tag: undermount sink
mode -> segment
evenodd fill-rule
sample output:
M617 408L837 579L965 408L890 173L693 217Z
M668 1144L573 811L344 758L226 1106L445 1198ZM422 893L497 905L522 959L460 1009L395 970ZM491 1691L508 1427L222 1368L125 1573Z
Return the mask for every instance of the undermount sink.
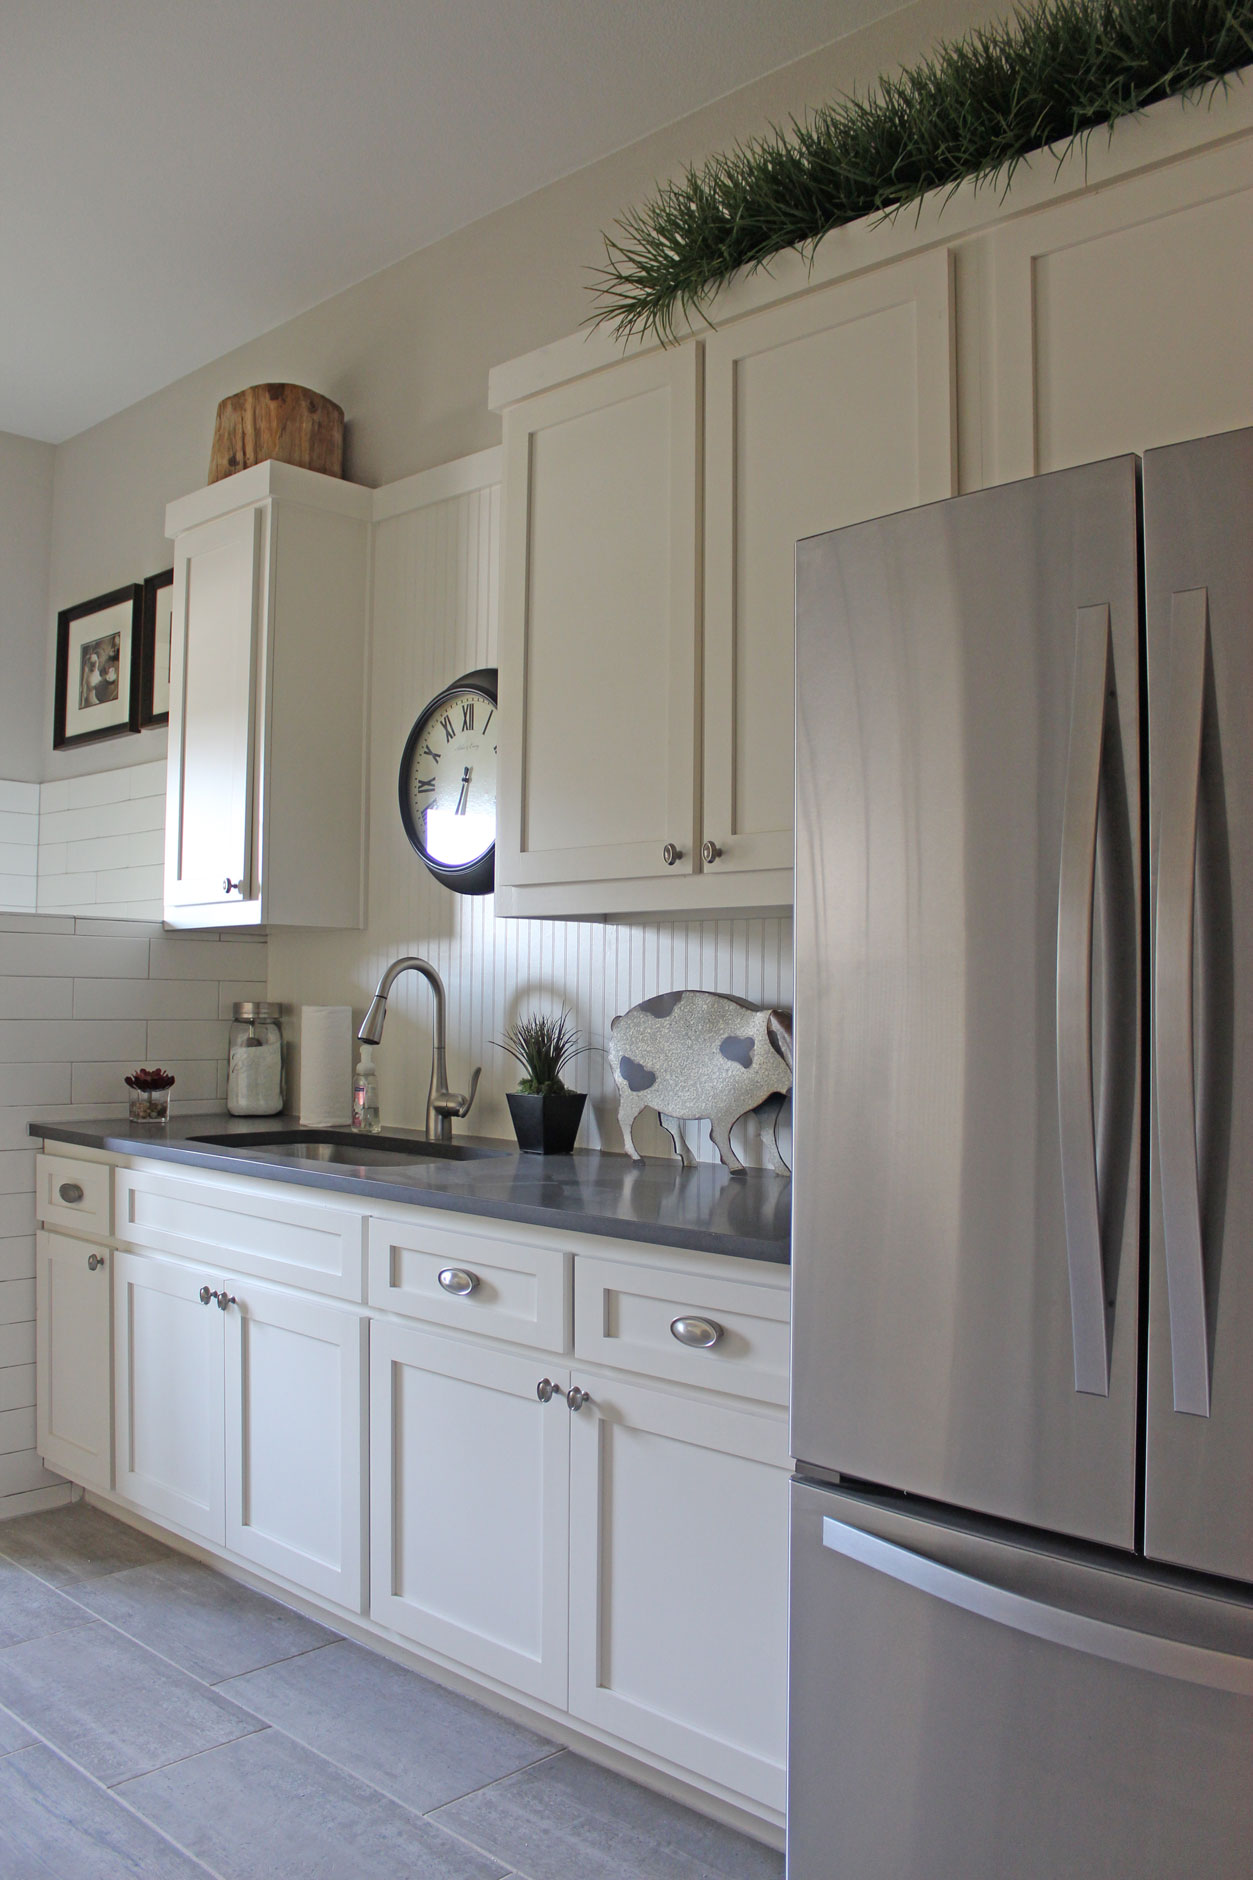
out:
M446 1143L362 1135L346 1131L285 1130L268 1132L208 1135L189 1138L196 1143L243 1153L264 1151L269 1158L345 1166L397 1165L425 1159L450 1160L474 1160L509 1155L507 1147L493 1148L462 1142Z

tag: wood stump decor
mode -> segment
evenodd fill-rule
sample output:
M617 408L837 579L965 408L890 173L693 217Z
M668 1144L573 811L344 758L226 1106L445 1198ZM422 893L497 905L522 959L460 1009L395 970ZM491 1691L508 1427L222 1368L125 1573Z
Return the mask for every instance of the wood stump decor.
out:
M208 480L213 483L259 463L274 459L334 477L342 477L344 412L335 402L305 387L277 382L250 387L221 401L217 409Z

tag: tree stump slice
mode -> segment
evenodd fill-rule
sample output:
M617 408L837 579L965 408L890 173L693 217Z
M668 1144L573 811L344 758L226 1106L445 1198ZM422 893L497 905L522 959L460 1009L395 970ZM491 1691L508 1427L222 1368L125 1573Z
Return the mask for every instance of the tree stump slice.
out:
M272 458L337 478L342 477L344 412L335 402L304 387L275 382L251 387L222 400L217 409L209 472L210 484Z

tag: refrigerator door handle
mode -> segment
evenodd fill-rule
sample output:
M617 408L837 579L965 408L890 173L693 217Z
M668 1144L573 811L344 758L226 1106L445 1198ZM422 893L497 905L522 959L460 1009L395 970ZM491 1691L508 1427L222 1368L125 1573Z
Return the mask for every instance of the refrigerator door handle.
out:
M1098 1184L1093 1088L1092 1017L1092 952L1097 834L1107 691L1112 680L1109 606L1088 606L1077 611L1071 720L1059 870L1056 984L1056 1048L1061 1170L1068 1263L1076 1392L1109 1395L1109 1335Z
M829 1516L822 1517L823 1547L982 1619L1053 1644L1137 1669L1240 1695L1253 1697L1253 1660L1156 1634L1149 1634L1033 1598L943 1564Z
M1205 1417L1210 1415L1210 1370L1198 1170L1194 1081L1193 946L1198 807L1208 633L1208 591L1202 588L1172 595L1169 715L1165 734L1155 930L1154 995L1157 1124L1175 1411Z

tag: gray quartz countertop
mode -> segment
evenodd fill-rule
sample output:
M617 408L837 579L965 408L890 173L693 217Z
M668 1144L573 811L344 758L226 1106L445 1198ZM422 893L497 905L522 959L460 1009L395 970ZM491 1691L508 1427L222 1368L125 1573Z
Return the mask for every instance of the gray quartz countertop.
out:
M417 1132L388 1129L385 1137L414 1143L415 1160L376 1168L293 1162L255 1139L297 1127L291 1118L241 1119L223 1115L173 1116L166 1126L137 1125L125 1118L31 1122L29 1134L49 1142L145 1157L353 1195L617 1238L785 1264L790 1262L791 1181L765 1170L732 1175L717 1164L684 1168L678 1161L650 1158L638 1163L623 1155L583 1151L566 1156L524 1156L510 1143L466 1136L456 1139L469 1147L494 1152L467 1161L421 1157L425 1139ZM229 1136L226 1144L207 1144L194 1138Z

